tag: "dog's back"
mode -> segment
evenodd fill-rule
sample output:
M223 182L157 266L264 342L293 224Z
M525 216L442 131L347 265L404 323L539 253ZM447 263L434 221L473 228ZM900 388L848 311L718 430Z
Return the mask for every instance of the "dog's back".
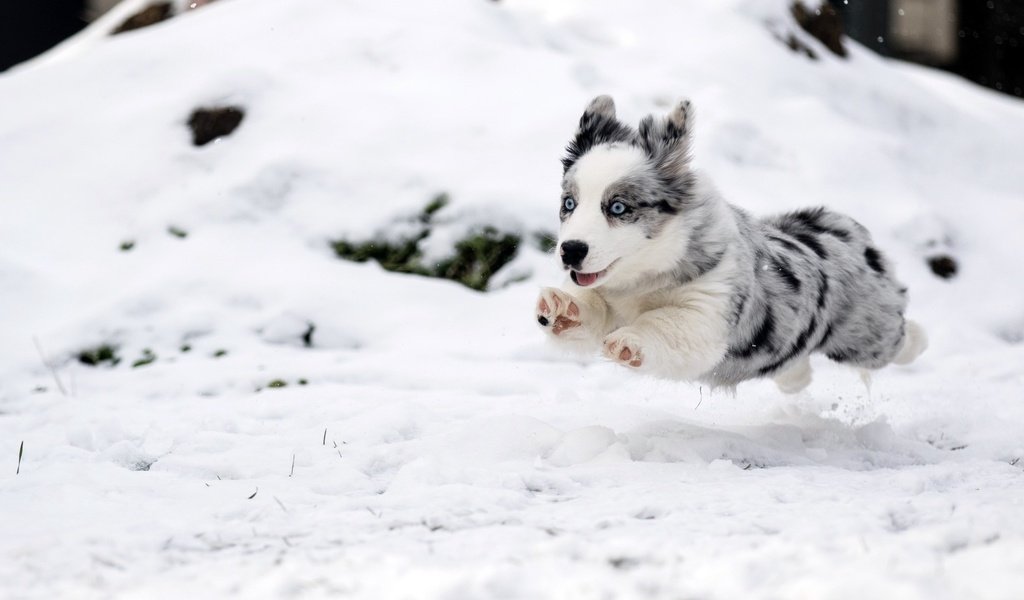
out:
M821 208L792 212L757 220L738 209L734 209L740 234L737 241L740 269L751 276L737 279L729 351L708 379L719 385L732 385L755 376L781 376L791 369L806 369L803 363L811 352L818 351L838 362L866 369L876 369L895 361L906 347L913 345L901 358L906 363L923 350L923 338L908 343L904 311L907 305L906 290L894 277L888 261L874 245L867 230L852 218ZM922 332L916 326L911 333L916 338L921 338Z

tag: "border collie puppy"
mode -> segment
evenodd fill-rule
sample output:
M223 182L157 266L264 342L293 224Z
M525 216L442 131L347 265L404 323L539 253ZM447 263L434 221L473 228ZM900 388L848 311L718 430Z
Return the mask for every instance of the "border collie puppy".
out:
M665 118L645 117L636 129L617 121L612 98L602 95L589 103L564 159L558 254L569 276L563 288L542 288L536 307L536 320L555 342L586 352L602 351L607 358L638 371L668 378L699 381L727 389L754 377L772 377L784 392L798 392L810 382L809 354L820 351L834 361L863 369L878 369L890 363L905 364L917 357L928 345L922 327L904 318L908 292L895 278L891 266L863 226L850 217L817 207L758 219L723 200L689 163L694 114L690 101L681 101Z

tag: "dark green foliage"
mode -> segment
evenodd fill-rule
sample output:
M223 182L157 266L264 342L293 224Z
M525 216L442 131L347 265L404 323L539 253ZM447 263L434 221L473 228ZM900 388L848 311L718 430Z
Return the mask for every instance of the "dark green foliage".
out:
M287 382L283 380L279 379L275 379L267 384L267 388L282 388L287 386Z
M308 384L308 380L303 378L301 379L299 379L297 383L301 386L304 386Z
M454 256L437 264L434 276L455 280L471 288L478 290L485 290L490 279L499 269L515 257L521 237L512 234L502 233L491 227L486 227L480 232L465 238L456 243Z
M228 354L227 350L221 349L219 349L213 353L213 357L215 358L219 358L224 356Z
M414 219L424 226L419 232L408 238L396 241L386 241L376 240L358 244L342 240L333 241L331 245L338 257L357 262L376 261L386 270L454 280L476 290L485 290L490 279L497 271L515 257L521 239L518 235L499 231L492 227L486 227L469 235L456 243L454 255L432 265L423 263L419 244L430 235L432 219L449 201L447 194L439 194Z
M378 241L373 241L361 244L353 244L343 240L335 241L332 245L336 254L341 258L358 262L365 262L371 259L381 264L386 270L404 273L412 273L424 275L430 275L419 262L420 256L417 244L428 236L426 231L413 238L395 243Z
M78 355L79 362L91 366L98 366L104 363L109 363L111 367L116 365L120 362L121 358L116 354L117 348L108 344L103 344L94 348L82 350Z
M135 240L126 240L121 242L120 246L120 250L124 252L130 251L134 248L135 244Z
M180 347L180 351L183 353L187 353L191 351L192 347L188 344L185 344Z
M429 223L433 215L446 206L451 201L447 193L440 193L432 199L424 209L420 216L420 221L424 223Z
M188 236L188 232L176 226L172 225L167 228L168 233L176 237L184 239Z
M537 248L544 253L549 253L553 252L557 244L557 235L546 231L538 231L533 233L533 240Z
M157 358L157 357L150 348L145 348L142 353L141 357L137 359L132 363L132 367L135 368L145 366L150 364L154 362Z

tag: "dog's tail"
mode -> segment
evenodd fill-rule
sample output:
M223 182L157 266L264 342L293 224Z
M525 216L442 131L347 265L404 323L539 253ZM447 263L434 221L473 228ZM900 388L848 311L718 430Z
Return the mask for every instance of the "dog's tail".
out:
M921 325L914 321L907 320L905 333L900 350L892 361L896 365L905 365L910 363L918 357L928 346L928 340L926 332Z

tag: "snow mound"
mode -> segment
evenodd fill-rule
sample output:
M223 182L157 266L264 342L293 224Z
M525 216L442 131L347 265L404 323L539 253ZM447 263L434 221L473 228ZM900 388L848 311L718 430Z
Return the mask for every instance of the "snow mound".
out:
M796 27L783 0L621 2L439 0L434 2L221 0L136 32L107 34L146 2L127 0L107 17L47 55L0 77L0 439L1 595L16 597L399 597L416 598L801 597L1014 598L1024 586L1024 522L1018 517L1024 485L1024 269L1019 231L1024 219L1024 105L940 73L881 59L851 43L843 61ZM931 346L917 363L877 373L869 391L856 374L815 359L815 381L803 395L785 399L765 382L744 383L733 398L681 383L642 379L601 361L568 359L547 349L529 314L537 287L560 281L558 266L531 240L555 229L561 149L590 97L614 94L621 114L634 121L689 95L698 110L695 158L728 199L758 214L824 203L867 224L911 291L910 315L928 330ZM441 193L451 199L420 249L424 261L444 261L467 233L486 226L521 236L518 251L483 293L448 280L385 271L378 263L339 260L330 243L401 237L403 224ZM203 106L238 106L246 115L230 135L193 147L189 116ZM950 280L934 276L927 260L952 255L960 268ZM781 42L791 33L820 57L814 62Z

